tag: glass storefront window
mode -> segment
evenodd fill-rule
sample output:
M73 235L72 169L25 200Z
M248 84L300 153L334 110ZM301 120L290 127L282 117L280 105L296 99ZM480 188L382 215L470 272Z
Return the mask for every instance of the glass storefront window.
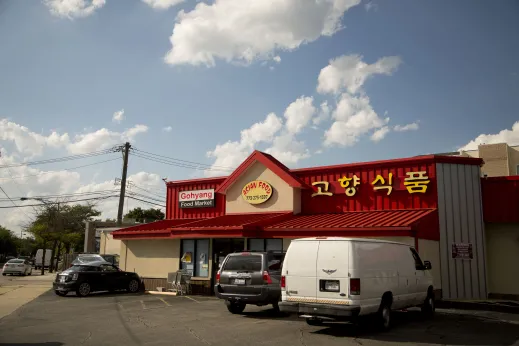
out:
M182 240L181 247L182 254L181 255L181 269L185 270L195 277L209 277L209 239L198 239L196 240Z
M195 240L182 240L181 248L182 250L181 258L181 262L182 270L184 270L188 272L192 275L194 276L194 267L195 261L194 257L195 247Z
M195 277L207 277L209 274L209 239L201 239L196 241L196 264Z
M248 249L252 251L282 251L283 249L283 240L281 239L248 239Z

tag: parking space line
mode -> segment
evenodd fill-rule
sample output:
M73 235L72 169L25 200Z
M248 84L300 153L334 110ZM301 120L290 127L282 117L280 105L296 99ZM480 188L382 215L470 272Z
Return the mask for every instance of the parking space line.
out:
M171 306L169 303L162 298L157 298L169 307Z
M198 303L199 303L201 302L197 300L188 296L182 296L180 297L184 297Z
M142 306L143 309L147 309L145 304L143 300L140 300L140 302Z

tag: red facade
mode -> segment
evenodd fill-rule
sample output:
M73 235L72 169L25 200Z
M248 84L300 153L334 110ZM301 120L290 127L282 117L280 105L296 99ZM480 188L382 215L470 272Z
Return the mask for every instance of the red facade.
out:
M292 174L296 176L311 188L302 190L302 198L301 202L303 214L330 213L340 213L350 211L421 209L437 208L437 195L435 161L431 156L417 159L393 160L365 163L291 170ZM216 189L225 181L225 177L175 182L168 183L166 218L204 218L220 216L225 214L225 195L217 193L215 208L183 209L179 208L178 199L178 192L185 191L207 189ZM410 193L404 183L407 173L425 171L428 181L425 193ZM355 175L359 178L359 185L355 186L356 190L354 196L348 196L338 180L344 177L351 178ZM387 189L374 190L372 183L379 174L388 184L389 173L392 173L392 190L388 196ZM311 187L314 182L329 182L328 190L333 196L322 195L313 197L319 186L324 193L326 188L321 184ZM352 179L350 186L354 184Z
M499 177L481 178L484 221L491 223L515 223L519 222L519 176L510 176L506 177Z

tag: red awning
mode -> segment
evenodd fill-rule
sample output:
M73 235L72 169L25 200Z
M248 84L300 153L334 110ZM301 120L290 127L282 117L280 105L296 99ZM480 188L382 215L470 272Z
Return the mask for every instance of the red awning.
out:
M276 232L276 235L297 236L294 232L303 233L315 231L325 235L323 232L332 234L337 231L350 232L358 231L359 234L350 233L352 236L365 235L371 235L370 232L380 234L381 231L385 232L387 236L411 236L413 231L417 231L420 224L426 217L435 213L437 209L412 209L410 210L395 210L350 212L333 214L296 215L288 219L264 227L265 233Z
M171 233L173 237L185 238L190 237L194 238L207 237L246 237L255 236L255 232L261 231L264 226L290 218L294 214L291 212L284 212L282 213L269 213L247 214L230 214L218 217L203 220L172 228Z
M162 220L149 223L141 224L130 227L120 229L111 233L114 239L129 239L162 238L170 238L171 234L171 228L177 226L183 225L199 221L204 219L173 219L171 220Z

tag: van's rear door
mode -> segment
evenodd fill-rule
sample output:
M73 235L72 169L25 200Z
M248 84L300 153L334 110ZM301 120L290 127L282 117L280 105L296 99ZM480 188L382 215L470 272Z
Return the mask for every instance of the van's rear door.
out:
M316 289L318 301L325 303L336 304L342 304L344 300L348 300L349 292L349 280L350 254L351 242L339 240L320 240L317 262L317 287Z
M285 275L285 292L283 293L287 301L306 302L310 303L315 302L316 296L316 270L317 254L319 245L319 241L315 240L299 240L297 241L292 241L285 257L282 273Z

